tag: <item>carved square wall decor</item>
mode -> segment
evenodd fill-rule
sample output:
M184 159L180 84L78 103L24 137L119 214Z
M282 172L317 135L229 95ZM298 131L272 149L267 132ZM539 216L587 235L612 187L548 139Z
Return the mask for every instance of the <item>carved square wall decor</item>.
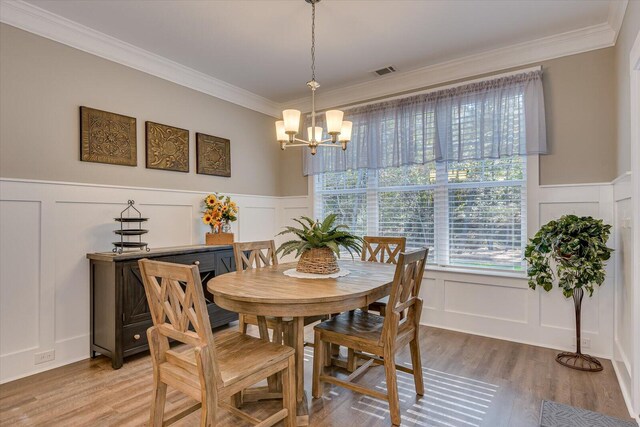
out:
M146 124L146 168L184 172L189 172L189 131L187 130L147 121Z
M80 106L80 157L81 161L95 162L119 165L132 166L137 166L137 151L136 122L135 118L82 106Z
M230 140L200 133L196 133L197 170L197 174L203 174L219 176L230 177L231 173Z

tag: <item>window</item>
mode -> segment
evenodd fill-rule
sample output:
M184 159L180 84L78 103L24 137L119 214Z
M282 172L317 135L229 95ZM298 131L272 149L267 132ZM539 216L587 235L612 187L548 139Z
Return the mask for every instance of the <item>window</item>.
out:
M438 265L524 271L523 249L527 239L526 155L546 153L546 131L541 70L534 70L427 92L423 94L355 107L345 112L345 117L353 122L352 140L347 150L320 150L316 156L305 155L304 174L313 176L315 193L315 214L319 217L333 212L356 233L385 236L406 236L409 248L430 247L430 262Z
M408 248L430 247L430 262L444 266L523 270L523 248L526 242L526 156L514 156L507 158L435 163L381 169L323 173L314 176L316 216L320 217L332 213L338 214L339 222L347 225L358 235L406 236Z

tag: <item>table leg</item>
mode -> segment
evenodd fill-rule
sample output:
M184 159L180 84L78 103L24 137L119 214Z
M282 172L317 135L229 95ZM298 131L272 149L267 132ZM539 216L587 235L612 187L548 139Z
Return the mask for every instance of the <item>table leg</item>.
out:
M295 351L296 365L296 393L298 402L302 402L304 391L304 317L295 317L293 324L293 347Z
M297 426L309 426L309 407L306 394L304 388L304 317L294 317L291 327L291 330L285 331L285 340L286 344L294 348L295 352L296 372L296 387L297 407L296 422Z

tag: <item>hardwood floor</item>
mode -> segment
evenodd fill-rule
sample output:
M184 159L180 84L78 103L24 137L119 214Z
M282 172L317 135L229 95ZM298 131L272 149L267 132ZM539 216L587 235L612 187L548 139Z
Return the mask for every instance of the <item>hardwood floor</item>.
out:
M400 372L399 379L403 426L491 426L537 426L541 400L546 399L592 410L624 419L629 418L611 363L603 359L604 371L599 373L585 373L564 368L554 361L555 351L548 349L433 328L421 327L421 345L426 394L421 399L415 395L412 380ZM0 386L0 426L28 425L67 426L130 426L145 425L148 420L151 384L151 362L147 354L129 358L121 369L113 371L109 360L103 357L82 361ZM324 396L311 402L311 426L386 426L390 424L387 403L326 384ZM384 387L384 372L382 367L374 367L357 381L372 387ZM310 396L313 348L307 347L305 351L305 386ZM279 402L260 402L246 405L258 416L278 408ZM175 391L168 396L168 411L190 402ZM198 425L199 410L175 425L183 426ZM397 360L402 363L411 361L407 349L399 353ZM240 426L245 425L235 418L224 417L225 425ZM307 334L312 340L312 328L307 327Z

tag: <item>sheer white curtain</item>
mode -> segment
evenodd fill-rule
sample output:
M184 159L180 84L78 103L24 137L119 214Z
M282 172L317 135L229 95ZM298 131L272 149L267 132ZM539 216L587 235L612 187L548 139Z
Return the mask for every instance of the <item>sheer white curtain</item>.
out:
M345 111L345 119L353 122L352 140L345 152L339 149L320 149L315 157L306 152L304 156L304 175L312 175L328 172L363 169L378 169L434 162L491 159L530 154L543 154L547 152L546 131L541 71L534 71L461 86L406 98L358 107ZM317 126L323 125L324 116L319 116Z

